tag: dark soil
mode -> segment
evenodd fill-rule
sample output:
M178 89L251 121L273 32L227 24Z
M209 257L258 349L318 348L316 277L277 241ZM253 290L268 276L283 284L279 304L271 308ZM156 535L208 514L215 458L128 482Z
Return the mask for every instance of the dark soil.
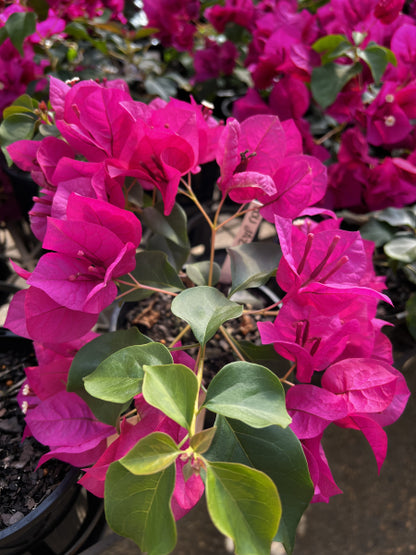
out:
M62 480L70 466L60 461L54 460L49 461L40 468L36 469L39 459L48 449L40 444L32 436L22 440L25 425L24 417L16 400L16 396L25 377L24 370L25 366L34 366L36 362L33 352L24 352L20 349L15 351L11 350L0 353L0 493L1 500L0 511L0 530L17 522L42 502L55 488Z

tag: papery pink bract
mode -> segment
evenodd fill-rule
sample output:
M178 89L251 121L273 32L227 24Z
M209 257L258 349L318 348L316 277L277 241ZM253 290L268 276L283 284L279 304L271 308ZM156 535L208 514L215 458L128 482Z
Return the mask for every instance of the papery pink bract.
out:
M329 502L330 497L344 493L336 484L330 469L328 463L324 450L321 443L322 435L313 438L301 440L301 442L307 461L309 470L314 487L314 495L311 501L312 503L321 502Z
M301 384L293 386L289 389L286 395L286 407L292 419L290 427L299 439L308 439L320 436L331 423L348 415L348 408L346 400L332 392L310 384Z
M77 466L82 463L82 466L95 462L97 455L97 450L103 452L105 448L105 442L107 437L114 433L114 427L98 422L87 405L77 394L61 391L46 399L34 409L28 412L26 421L34 437L40 442L50 447L51 451L41 459L40 464L52 457L58 458Z

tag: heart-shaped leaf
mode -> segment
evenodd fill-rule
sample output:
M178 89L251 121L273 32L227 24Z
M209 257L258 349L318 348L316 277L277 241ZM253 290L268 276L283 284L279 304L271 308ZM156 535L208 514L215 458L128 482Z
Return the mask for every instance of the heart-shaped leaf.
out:
M287 552L291 553L294 546L296 531L300 518L308 506L312 497L314 488L310 478L307 462L300 442L290 428L283 428L275 426L259 429L252 428L239 421L218 416L215 423L217 430L209 451L203 456L211 461L225 461L236 462L250 466L266 473L276 484L282 504L282 516L277 534L274 539L283 543Z
M232 285L229 296L242 289L258 287L264 284L276 271L280 261L282 254L280 247L274 243L259 242L245 244L227 249L230 256L231 264Z
M167 555L174 549L176 542L176 526L170 505L175 483L175 465L173 464L162 471L155 474L142 476L135 475L128 471L120 462L116 461L111 464L107 472L105 484L105 496L104 500L106 519L109 525L117 534L130 538L144 551L151 555Z
M208 511L213 522L222 533L232 538L235 544L237 555L270 555L271 543L277 531L281 515L281 506L279 496L275 485L269 477L262 472L238 463L217 462L208 464L206 470L206 494Z
M291 421L286 409L284 391L279 379L269 370L262 366L248 362L238 361L225 365L212 380L207 391L204 407L218 414L240 420L253 427L258 428L266 427L274 424L284 427L288 426Z
M142 345L137 345L126 347L115 352L104 360L99 365L94 371L84 378L84 383L86 391L91 395L100 399L116 403L124 403L128 402L136 395L141 392L141 386L143 379L143 365L148 364L168 364L172 362L172 358L169 351L162 343L152 342Z
M161 471L171 465L182 452L176 445L171 436L161 432L154 432L144 437L123 457L118 461L134 475L144 475L153 474Z
M191 264L187 264L185 268L187 275L195 285L199 285L199 286L208 284L209 277L210 261L202 261L195 263ZM221 270L220 266L214 262L213 268L212 279L212 284L213 286L217 284L220 278Z
M243 307L229 300L219 291L213 287L205 286L199 286L182 291L172 302L171 310L177 316L190 324L192 330L197 340L201 345L205 345L209 339L213 337L221 325L227 320L241 316L243 311Z
M189 430L193 418L198 390L198 381L196 375L187 366L180 364L166 364L164 365L144 365L144 371L143 394L146 401L160 410L176 422L181 426Z
M109 356L113 353L121 349L129 346L149 343L151 340L142 334L135 327L127 330L120 330L115 332L107 333L96 338L88 343L78 351L74 358L68 375L67 388L68 391L77 393L88 405L97 418L103 422L114 426L125 407L125 404L106 402L92 396L85 390L84 383L84 378L88 375L104 361Z

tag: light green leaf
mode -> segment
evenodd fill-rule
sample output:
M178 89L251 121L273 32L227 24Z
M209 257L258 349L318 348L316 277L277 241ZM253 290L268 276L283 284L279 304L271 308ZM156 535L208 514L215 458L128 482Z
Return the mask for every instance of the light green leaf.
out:
M253 427L260 428L275 424L284 427L288 426L291 421L286 409L284 391L279 379L269 370L262 366L248 362L238 361L225 365L212 380L207 391L204 407L218 414L239 420Z
M230 296L237 291L244 289L258 287L267 282L269 278L275 274L282 255L280 246L274 243L258 242L245 244L227 249L231 260L232 287L229 293Z
M358 62L351 65L338 64L330 61L329 63L313 69L311 79L311 87L312 95L315 100L322 108L326 108L334 103L339 93L348 82L362 71L362 66Z
M154 432L144 437L123 457L119 461L127 470L136 475L144 475L153 474L162 471L173 463L183 452L177 446L171 436L161 432Z
M208 260L190 264L186 264L185 269L187 275L195 285L207 285L208 283L210 263ZM221 270L220 266L214 262L213 268L212 281L212 285L215 286L218 282L220 278Z
M27 94L24 94L19 97L13 101L12 105L8 106L3 113L4 119L11 115L17 113L23 113L28 112L33 114L34 110L38 107L38 101L34 99Z
M271 543L277 531L281 515L281 504L275 484L266 474L254 469L238 463L220 462L215 462L207 464L206 473L206 494L208 511L215 526L224 534L232 538L235 544L237 555L270 555Z
M182 364L167 364L161 365L145 365L143 369L145 373L143 384L143 394L146 401L151 405L159 409L165 414L176 422L181 426L189 430L193 418L196 400L198 393L198 381L196 375L186 366Z
M213 337L221 325L227 320L241 316L243 311L243 307L229 300L218 290L212 287L204 286L199 286L184 290L173 300L171 308L173 314L186 321L190 326L198 342L203 345Z
M190 442L190 446L196 453L202 454L206 452L210 447L216 431L216 427L210 427L212 428L205 429L197 433L191 437Z
M89 41L90 40L90 36L86 28L83 24L78 22L73 21L66 25L65 29L65 33L77 39L81 39Z
M105 401L109 401L115 403L125 403L130 401L133 397L141 392L141 387L143 379L143 366L147 364L168 364L172 362L172 358L168 349L161 343L152 342L142 345L136 345L125 347L111 354L101 362L95 370L84 378L84 385L87 392L91 395Z
M119 535L130 538L144 551L150 555L167 555L174 549L176 542L176 524L170 506L170 501L173 493L175 482L175 464L158 473L144 476L138 476L129 472L120 462L116 461L111 464L107 472L105 484L105 496L104 500L106 519L110 527Z
M211 461L224 461L236 462L250 466L266 473L274 482L278 490L282 505L282 516L277 534L274 539L283 543L288 554L293 551L297 526L302 515L308 506L312 497L314 488L309 475L308 466L300 442L290 428L282 428L278 426L271 426L267 428L257 429L252 428L238 421L218 416L215 423L218 428L210 449L204 456Z
M352 31L352 36L354 43L356 46L360 46L365 39L368 33L364 32L354 31Z
M122 330L105 334L98 337L88 343L78 351L74 358L69 371L67 384L67 390L78 394L89 406L92 411L99 420L110 425L115 425L121 412L126 408L125 404L105 402L92 396L86 392L84 385L84 377L91 373L109 356L113 353L125 347L142 344L150 343L151 340L139 332L138 328L132 328L128 330Z
M332 34L323 37L319 39L314 43L312 45L313 50L319 53L326 52L331 52L337 48L341 44L344 42L348 42L345 35L336 34Z
M12 43L23 57L23 43L25 38L36 32L36 16L34 12L29 11L27 12L16 12L11 14L5 22L5 28Z
M402 237L397 237L393 239L384 245L384 251L386 255L395 260L402 261L400 262L410 263L416 260L416 237L412 236L404 236Z

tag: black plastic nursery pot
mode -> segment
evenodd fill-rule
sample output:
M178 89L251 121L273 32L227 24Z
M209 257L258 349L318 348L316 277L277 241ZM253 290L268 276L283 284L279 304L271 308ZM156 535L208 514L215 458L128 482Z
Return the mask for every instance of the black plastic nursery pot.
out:
M94 496L77 483L80 476L80 470L68 465L68 469L60 476L59 481L47 490L42 500L29 512L19 520L0 530L0 555L70 555L79 553L96 542L103 529L105 524L103 500ZM32 342L5 329L0 328L0 353L11 351L19 354L22 360L33 352ZM16 477L7 479L7 464L3 458L3 475L6 481L16 480ZM0 495L2 509L6 510L1 490L5 485L0 483ZM34 457L31 463L36 467L38 457ZM26 503L26 496L22 489L22 494ZM7 412L3 421L7 422ZM1 397L7 392L1 391ZM16 465L12 469L16 472ZM8 451L6 446L6 456Z
M90 546L96 541L104 525L103 501L90 494L77 483L79 476L79 469L73 468L64 479L48 497L30 513L19 521L0 532L0 555L69 555L80 553L80 550Z

